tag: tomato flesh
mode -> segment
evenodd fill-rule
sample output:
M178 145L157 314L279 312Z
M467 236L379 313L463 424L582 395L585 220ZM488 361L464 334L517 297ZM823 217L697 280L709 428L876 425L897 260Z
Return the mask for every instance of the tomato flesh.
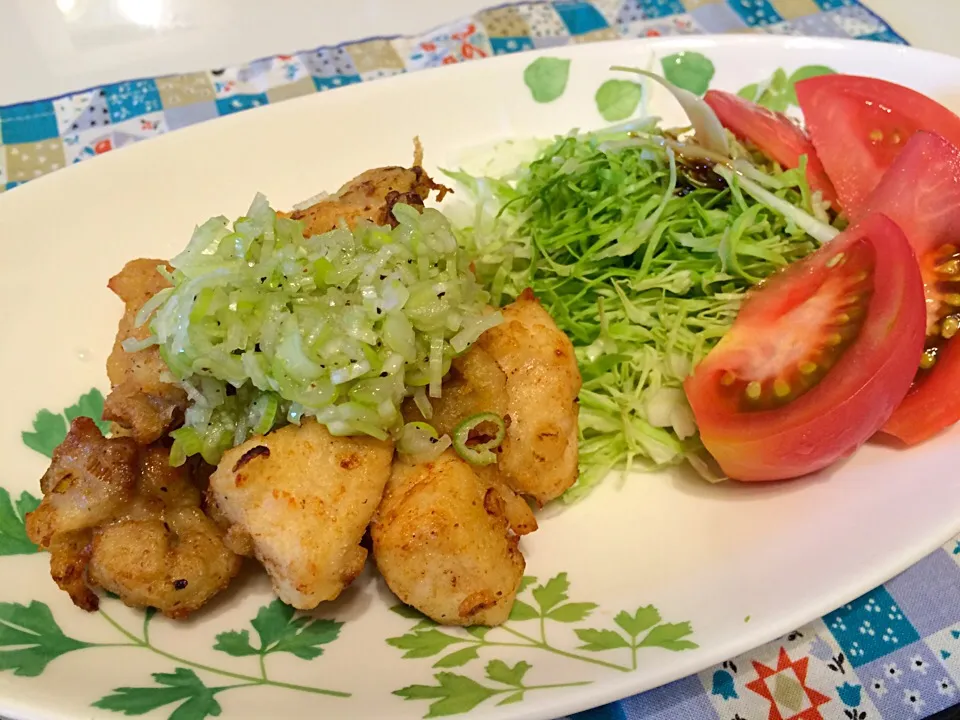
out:
M820 470L857 449L887 421L910 387L924 340L925 311L922 280L913 250L900 228L881 213L871 215L813 254L764 282L749 294L732 328L683 385L697 422L704 445L729 477L745 481L789 479Z
M960 117L933 100L913 90L887 81L851 75L837 74L806 79L796 84L796 91L809 135L838 194L841 206L851 218L862 216L862 208L869 195L915 133L924 130L940 134L955 145L960 145Z
M960 329L960 149L944 138L930 133L918 132L908 143L865 204L865 212L880 209L902 228L918 257L926 295L926 341L915 383L906 397L883 428L884 432L912 445L927 439L960 420L960 343L954 339Z
M836 206L836 192L812 143L804 131L784 115L770 110L731 93L711 89L704 95L704 100L717 115L722 125L739 138L754 145L770 158L785 168L792 169L799 166L801 156L807 155L806 177L812 190L820 192L823 199Z

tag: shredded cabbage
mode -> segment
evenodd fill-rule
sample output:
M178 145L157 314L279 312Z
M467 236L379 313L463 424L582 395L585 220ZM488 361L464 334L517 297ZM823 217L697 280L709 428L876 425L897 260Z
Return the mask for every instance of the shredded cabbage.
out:
M811 193L802 170L785 171L740 145L731 135L705 149L692 138L680 138L648 124L559 137L533 160L502 178L473 177L463 172L446 173L464 185L475 201L471 224L457 229L463 246L474 256L478 277L487 284L497 304L507 303L529 285L574 344L584 383L580 396L580 477L563 499L579 499L612 471L657 469L687 461L709 480L719 479L709 470L681 384L732 324L746 290L778 269L810 253L836 231L821 221L825 212L818 197ZM731 168L736 161L738 182L728 182L733 172L715 165L728 151Z
M465 351L485 329L500 321L499 313L487 313L488 293L478 284L448 222L437 210L425 209L422 214L407 205L395 205L396 229L365 224L303 239L301 223L279 216L259 194L246 215L231 223L224 217L215 217L197 228L186 249L171 261L173 286L152 307L151 331L165 361L191 399L184 426L173 433L172 458L179 463L195 453L216 464L223 452L257 433L313 415L335 435L364 434L379 438L398 435L403 426L399 404L416 392L421 406L427 399L417 390L424 385L435 398L453 357Z

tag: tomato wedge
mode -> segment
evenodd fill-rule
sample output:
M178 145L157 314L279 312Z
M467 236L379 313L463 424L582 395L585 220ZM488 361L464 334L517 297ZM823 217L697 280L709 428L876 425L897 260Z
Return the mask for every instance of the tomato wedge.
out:
M920 369L911 390L882 430L910 445L926 440L960 419L960 342L952 338L960 329L960 150L941 136L919 131L906 145L865 205L865 212L880 209L902 228L917 254L925 286L927 315L926 321L927 337Z
M907 393L916 370L917 358L923 350L925 313L922 281L914 252L900 228L882 214L874 214L849 229L815 253L767 280L748 295L731 330L698 366L684 386L705 446L728 476L745 481L777 480L796 477L822 469L855 450L882 426Z
M710 89L703 99L716 113L721 124L740 139L751 143L784 168L791 169L799 166L801 156L807 155L806 177L812 190L821 192L822 197L836 208L837 194L812 143L804 131L783 114L775 112L730 93Z
M807 79L796 84L796 91L810 137L839 196L840 204L850 217L859 216L863 203L913 135L922 130L938 133L954 144L960 146L960 117L933 100L911 89L886 81L865 77L836 74Z

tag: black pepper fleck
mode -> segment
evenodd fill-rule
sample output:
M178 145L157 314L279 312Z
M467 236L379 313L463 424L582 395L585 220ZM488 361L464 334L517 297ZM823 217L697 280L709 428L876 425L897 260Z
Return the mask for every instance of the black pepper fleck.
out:
M188 581L185 579L178 579L173 582L175 590L181 590L185 589L188 585Z

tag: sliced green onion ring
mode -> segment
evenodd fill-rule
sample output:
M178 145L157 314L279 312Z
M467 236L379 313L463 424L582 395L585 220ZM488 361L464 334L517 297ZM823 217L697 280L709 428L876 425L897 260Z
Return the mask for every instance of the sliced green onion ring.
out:
M425 422L409 422L404 425L396 441L397 450L402 454L414 456L419 460L430 460L436 458L451 445L451 438L447 435L440 437L433 426Z
M499 447L505 438L506 428L504 420L497 414L490 412L476 414L469 417L456 426L453 433L453 447L460 457L472 464L479 465L488 465L497 462L497 455L492 451ZM470 433L485 423L491 423L497 427L496 434L492 439L485 442L472 445L467 444L470 437Z

